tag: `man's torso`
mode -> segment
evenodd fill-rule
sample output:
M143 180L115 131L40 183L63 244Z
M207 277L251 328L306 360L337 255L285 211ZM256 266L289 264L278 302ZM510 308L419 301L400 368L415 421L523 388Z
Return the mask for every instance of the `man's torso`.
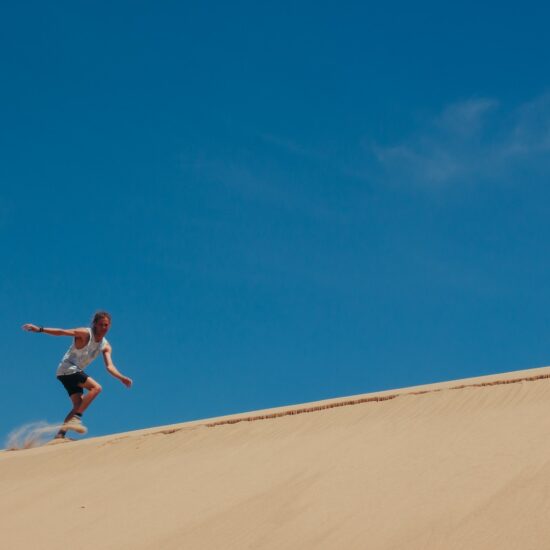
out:
M98 343L95 339L92 330L88 329L89 334L87 339L82 339L79 343L79 339L75 339L69 349L68 349L59 365L56 374L57 376L64 375L73 374L81 371L93 361L106 346L108 342L106 338L102 338ZM82 347L76 347L83 342Z

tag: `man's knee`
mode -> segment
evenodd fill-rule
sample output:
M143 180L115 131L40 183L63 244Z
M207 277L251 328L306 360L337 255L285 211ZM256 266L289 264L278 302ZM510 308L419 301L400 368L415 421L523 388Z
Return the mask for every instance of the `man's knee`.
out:
M93 384L95 385L91 388L90 388L89 392L94 394L97 395L102 392L102 386L98 384Z

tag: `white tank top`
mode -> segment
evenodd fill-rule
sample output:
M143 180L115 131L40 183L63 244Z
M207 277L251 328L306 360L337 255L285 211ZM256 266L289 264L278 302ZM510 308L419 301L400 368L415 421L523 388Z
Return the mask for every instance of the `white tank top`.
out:
M88 343L81 349L76 348L74 341L64 356L57 369L56 376L72 374L82 371L85 367L91 363L108 344L107 338L102 338L101 342L96 342L91 328L88 329L90 335Z

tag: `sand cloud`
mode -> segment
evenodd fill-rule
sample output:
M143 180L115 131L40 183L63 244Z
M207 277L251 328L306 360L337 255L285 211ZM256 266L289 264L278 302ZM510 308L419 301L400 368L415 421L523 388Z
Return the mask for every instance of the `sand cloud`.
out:
M8 436L5 446L6 450L11 450L26 449L40 446L44 444L53 437L55 433L59 430L59 424L52 424L42 421L38 421L25 424L13 430Z

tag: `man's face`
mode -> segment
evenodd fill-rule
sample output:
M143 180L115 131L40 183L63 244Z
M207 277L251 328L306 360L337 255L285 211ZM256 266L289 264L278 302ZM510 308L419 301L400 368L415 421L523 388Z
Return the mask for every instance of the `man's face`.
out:
M107 333L110 327L110 323L109 319L104 317L98 320L95 326L95 331L97 336L102 337Z

